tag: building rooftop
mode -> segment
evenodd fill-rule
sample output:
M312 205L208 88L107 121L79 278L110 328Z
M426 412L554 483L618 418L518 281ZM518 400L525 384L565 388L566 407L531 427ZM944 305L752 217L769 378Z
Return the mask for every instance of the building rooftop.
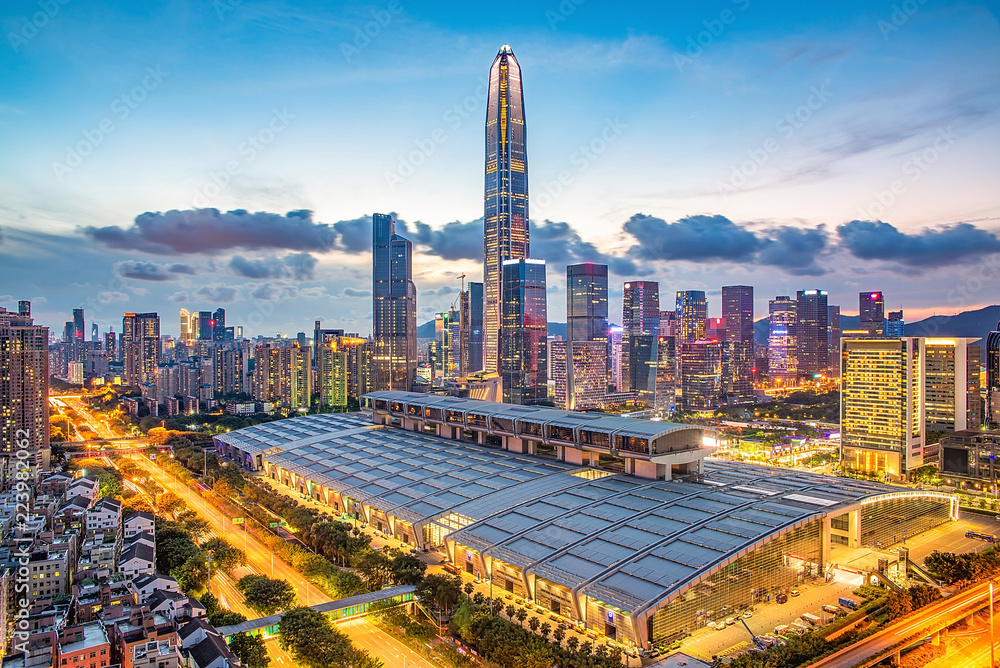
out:
M67 654L81 651L96 647L109 642L103 626L100 622L93 622L79 626L79 639L72 642L64 643L60 643L60 654Z

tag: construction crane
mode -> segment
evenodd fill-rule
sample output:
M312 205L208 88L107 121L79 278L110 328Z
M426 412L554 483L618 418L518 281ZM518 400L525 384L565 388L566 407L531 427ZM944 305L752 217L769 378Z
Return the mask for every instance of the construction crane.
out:
M742 616L738 619L744 626L748 632L751 636L753 641L757 648L764 652L767 648L767 645L756 636L749 627L745 621Z
M460 292L456 297L451 306L451 310L455 310L458 302L461 297L462 293L465 293L464 286L464 280L466 277L465 273L457 277L457 278L461 280L461 288Z

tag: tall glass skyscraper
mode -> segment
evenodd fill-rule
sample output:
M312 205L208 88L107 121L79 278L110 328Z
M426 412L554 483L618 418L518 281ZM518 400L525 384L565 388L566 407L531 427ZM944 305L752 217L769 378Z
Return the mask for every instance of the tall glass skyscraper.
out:
M500 361L504 402L516 404L536 404L547 399L547 328L546 267L543 260L525 259L511 259L502 264L502 293L504 297L501 312Z
M859 297L859 329L867 331L869 336L875 338L882 338L885 334L886 324L885 320L884 297L883 292L860 292Z
M736 397L740 401L754 401L752 372L754 361L753 300L753 286L722 286L722 311L726 329L725 350L729 353L723 381L724 389L727 393Z
M659 286L657 282L647 281L633 281L624 284L623 299L623 319L621 383L618 391L642 393L644 399L651 400L655 390L655 367L657 359L656 345L660 332Z
M1000 421L1000 322L995 329L988 334L987 339L986 364L986 411L985 424L990 428L994 428Z
M566 357L574 363L567 362L565 380L566 407L572 409L595 406L596 399L605 394L607 381L606 374L608 355L608 266L599 264L586 263L567 266L567 346ZM577 401L578 396L587 396L586 402Z
M828 293L823 290L804 290L797 293L795 332L796 336L798 373L800 377L810 378L826 373L829 362L828 337Z
M373 214L373 335L374 339L373 370L373 390L411 390L416 374L417 345L416 340L416 290L412 278L412 243L395 233L395 221L387 214Z
M676 296L676 304L675 308L676 316L678 341L687 341L691 342L705 339L706 335L707 303L705 291L677 291Z
M528 258L529 254L529 231L526 133L520 68L509 45L502 46L491 67L486 120L485 194L484 229L485 335L484 339L485 371L498 370L498 344L501 326L501 302L504 298L501 288L501 268L504 260Z

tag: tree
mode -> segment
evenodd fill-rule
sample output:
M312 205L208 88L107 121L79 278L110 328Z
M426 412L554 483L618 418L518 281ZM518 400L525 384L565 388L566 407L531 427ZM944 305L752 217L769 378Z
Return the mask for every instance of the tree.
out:
M913 610L913 605L909 595L906 591L894 591L889 595L884 609L888 615L890 621L906 615Z
M179 589L189 595L197 596L205 591L208 580L208 566L203 554L199 551L191 556L180 566L170 571L170 575L177 580Z
M246 604L263 615L271 615L278 611L287 609L293 605L296 599L295 591L291 584L281 579L274 579L261 575L246 575L236 582L236 587L244 596Z
M518 608L516 615L517 619L523 629L524 620L528 618L528 611L524 608Z
M564 639L566 634L566 630L561 627L556 627L553 632L553 636L557 644L561 645Z
M213 486L213 491L220 496L227 498L232 498L235 494L235 490L231 484L225 480L217 480Z
M331 579L331 583L336 590L340 598L344 598L366 592L365 581L357 574L350 571L338 571Z
M260 636L246 633L237 633L230 639L229 646L230 650L239 658L243 666L250 668L267 668L270 662L266 647L263 640Z
M326 668L330 666L343 666L353 668L380 668L383 664L366 653L353 647L347 637L335 629L329 617L304 606L286 611L279 624L279 645L282 649L291 653L296 664L311 668Z
M474 590L474 585L470 582L464 583L463 590L467 597L471 597Z
M571 636L566 642L566 645L570 652L575 653L580 643L579 639L575 636Z
M512 604L508 604L505 608L504 612L505 612L507 617L512 621L514 620L517 610L517 608Z
M918 584L909 588L908 592L914 609L917 609L935 601L942 597L940 591L935 587L928 585Z
M547 621L540 625L538 630L543 639L547 640L552 628L550 623Z
M536 632L540 626L540 622L538 616L532 616L528 621L528 626L532 632Z
M398 585L416 585L423 579L426 569L426 563L413 554L403 553L395 556L391 561L390 568L391 578L394 583Z
M186 506L185 502L172 492L165 492L157 497L157 507L163 512L171 514L177 513Z
M196 517L196 518L189 520L184 523L187 531L196 542L199 542L211 533L211 525L207 520Z
M126 516L132 512L139 511L153 513L154 511L153 507L147 499L142 496L136 495L124 500L122 503L123 516Z
M360 556L357 563L357 570L365 581L370 591L375 591L380 589L392 579L393 575L390 559L379 551L367 551Z
M209 616L209 622L217 628L235 625L247 620L246 617L240 613L227 610L220 610Z
M477 605L482 605L485 599L484 595L480 592L476 592L473 596L472 601Z
M592 651L593 647L593 643L590 641L584 641L579 647L579 652L582 656L586 657L590 655Z

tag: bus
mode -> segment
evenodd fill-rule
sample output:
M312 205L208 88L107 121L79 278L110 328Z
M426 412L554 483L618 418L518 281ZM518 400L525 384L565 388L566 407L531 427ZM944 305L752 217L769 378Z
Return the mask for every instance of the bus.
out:
M983 540L990 543L995 543L997 540L996 535L972 531L967 531L965 535L966 538L971 538L976 539Z
M453 563L445 563L442 568L447 572L456 575L460 574L461 570Z

